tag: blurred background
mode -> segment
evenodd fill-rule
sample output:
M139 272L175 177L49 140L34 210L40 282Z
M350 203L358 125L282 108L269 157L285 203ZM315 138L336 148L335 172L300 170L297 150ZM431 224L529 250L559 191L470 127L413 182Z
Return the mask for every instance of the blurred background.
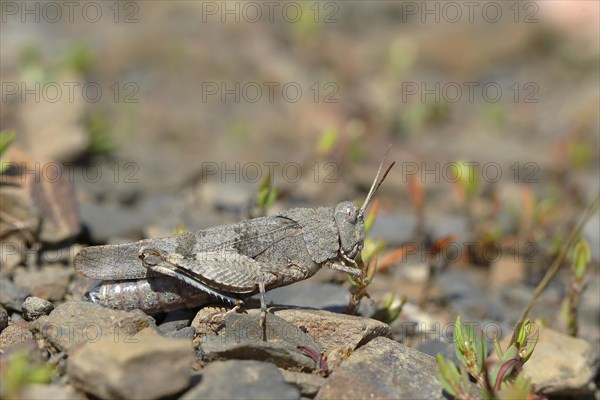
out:
M0 130L16 135L6 154L2 241L30 247L37 242L39 252L65 247L63 243L100 244L154 237L231 222L296 206L332 205L342 200L363 200L388 145L393 144L388 159L398 162L380 191L377 216L369 238L390 253L409 241L421 249L414 261L392 257L372 287L376 302L392 293L417 303L435 269L442 272L429 300L435 320L452 320L456 313L478 319L513 322L573 225L599 191L599 3L590 1L463 2L377 1L268 2L132 1L108 2L2 2ZM587 299L584 335L598 340L598 293L599 225L597 213L584 228L593 256ZM32 291L32 275L17 280L28 256L5 248L2 274ZM540 307L554 312L568 291L568 265L562 281ZM460 256L432 261L422 255L449 242L457 242ZM71 285L78 279L66 260L70 273L61 281ZM487 300L486 286L494 288L500 301ZM482 245L492 243L494 258L481 252ZM497 254L518 254L508 262ZM75 292L65 288L58 301ZM341 281L329 274L320 281Z

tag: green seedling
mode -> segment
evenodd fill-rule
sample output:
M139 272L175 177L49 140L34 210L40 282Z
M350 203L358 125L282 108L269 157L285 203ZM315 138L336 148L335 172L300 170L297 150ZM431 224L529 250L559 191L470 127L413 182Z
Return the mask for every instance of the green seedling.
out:
M383 258L383 263L378 264L378 257L385 248L385 241L375 241L368 237L366 237L359 262L359 267L363 273L359 276L352 276L348 273L348 279L351 285L349 290L351 295L346 311L348 314L355 314L360 303L363 298L371 298L366 289L371 283L377 271L381 271L387 269L392 264L403 257L406 251L413 247L408 246L394 250ZM406 299L402 297L399 305L395 305L395 295L390 293L390 296L382 308L379 309L380 313L380 320L392 322L399 317ZM371 231L379 208L379 201L375 199L369 213L365 216L364 223L365 236Z
M586 286L585 278L591 259L591 254L588 242L584 239L580 239L574 247L573 261L571 267L571 277L567 297L563 302L562 309L562 314L567 324L567 330L570 336L576 337L578 333L578 322L577 311L581 296Z
M389 325L393 323L401 314L403 307L407 301L407 296L402 296L398 299L394 293L390 293L387 299L382 307L377 309L373 315L371 315L371 318L377 320L387 323Z
M269 173L262 181L256 196L256 206L260 211L260 215L266 215L269 209L272 207L276 200L278 195L278 189L272 185L272 181Z
M532 394L530 382L521 373L523 364L527 362L533 353L538 337L538 332L528 319L516 334L517 342L509 345L505 351L496 339L494 347L499 361L490 372L486 363L487 353L487 346L483 338L483 333L476 334L473 325L463 325L458 315L456 322L454 336L455 353L459 361L458 368L451 360L445 360L441 354L437 354L438 362L438 377L444 390L456 398L464 400L476 398L469 376L475 378L483 399L509 399L512 393L525 393L525 395L517 398L526 398Z
M583 216L572 230L561 249L542 279L534 291L532 297L522 312L520 317L516 324L516 328L511 339L511 344L514 344L518 340L517 333L525 322L529 312L535 302L551 281L559 270L562 263L566 256L568 251L579 236L584 225L596 212L600 205L600 195L593 202L589 204L585 211Z
M479 172L475 168L473 163L463 160L459 160L453 164L453 173L455 181L455 188L457 195L462 202L469 204L479 190L480 184Z
M481 376L483 369L483 363L487 355L487 348L485 340L483 340L483 333L481 333L479 337L475 334L474 325L470 324L463 326L460 320L460 316L457 316L454 334L455 344L455 352L458 359L466 366L467 370L472 376L477 377Z
M67 67L72 69L77 72L81 74L86 74L90 73L93 67L94 63L94 59L92 51L89 45L82 42L78 42L73 44L67 53L62 63Z
M97 111L90 115L86 122L86 126L89 137L88 152L93 155L104 155L112 153L116 149L116 145L114 141L113 132L108 116L105 113Z
M461 372L452 360L447 360L439 353L437 354L438 366L437 376L444 390L454 398L464 400L476 398L470 392L470 383L468 374L464 371L464 367L461 363Z
M323 157L329 156L333 151L339 140L339 130L333 127L327 127L321 134L316 147L316 152L318 156Z
M172 235L177 235L185 233L188 233L189 231L186 226L182 223L180 224L172 230Z

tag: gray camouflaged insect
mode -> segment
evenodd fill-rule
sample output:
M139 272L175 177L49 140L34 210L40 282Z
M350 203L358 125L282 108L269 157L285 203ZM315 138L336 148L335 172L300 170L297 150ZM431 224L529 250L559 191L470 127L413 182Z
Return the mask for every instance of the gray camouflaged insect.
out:
M223 301L234 303L260 292L263 321L266 314L266 291L312 277L322 266L359 276L358 262L364 243L364 226L363 215L375 193L394 164L390 165L378 183L385 157L361 209L348 201L342 202L333 207L301 208L289 209L275 216L256 218L229 225L219 226L166 238L141 240L133 243L89 247L79 251L74 260L75 269L85 276L105 281L102 285L91 291L89 296L92 301L113 308L140 308L148 312L155 312L161 309L203 304L209 301L207 294Z

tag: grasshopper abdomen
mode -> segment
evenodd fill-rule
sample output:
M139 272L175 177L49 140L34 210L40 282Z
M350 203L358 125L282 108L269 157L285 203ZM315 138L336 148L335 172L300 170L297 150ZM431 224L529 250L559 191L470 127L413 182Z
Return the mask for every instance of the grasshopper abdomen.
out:
M91 289L86 296L93 302L102 306L114 309L127 310L140 309L145 312L151 314L163 311L170 311L183 308L192 308L201 306L214 301L209 295L194 288L177 279L169 277L150 277L145 279L133 280L106 281Z

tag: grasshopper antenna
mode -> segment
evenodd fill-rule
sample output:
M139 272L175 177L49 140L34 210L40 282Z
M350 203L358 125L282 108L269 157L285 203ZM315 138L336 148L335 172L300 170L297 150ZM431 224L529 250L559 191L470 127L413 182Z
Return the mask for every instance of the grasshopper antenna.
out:
M380 181L378 176L380 176L382 168L385 162L392 145L390 144L387 149L381 162L376 176L364 202L360 209L360 214L364 214L374 195L381 185L385 179L387 175L391 169L395 164L393 161L386 170Z

